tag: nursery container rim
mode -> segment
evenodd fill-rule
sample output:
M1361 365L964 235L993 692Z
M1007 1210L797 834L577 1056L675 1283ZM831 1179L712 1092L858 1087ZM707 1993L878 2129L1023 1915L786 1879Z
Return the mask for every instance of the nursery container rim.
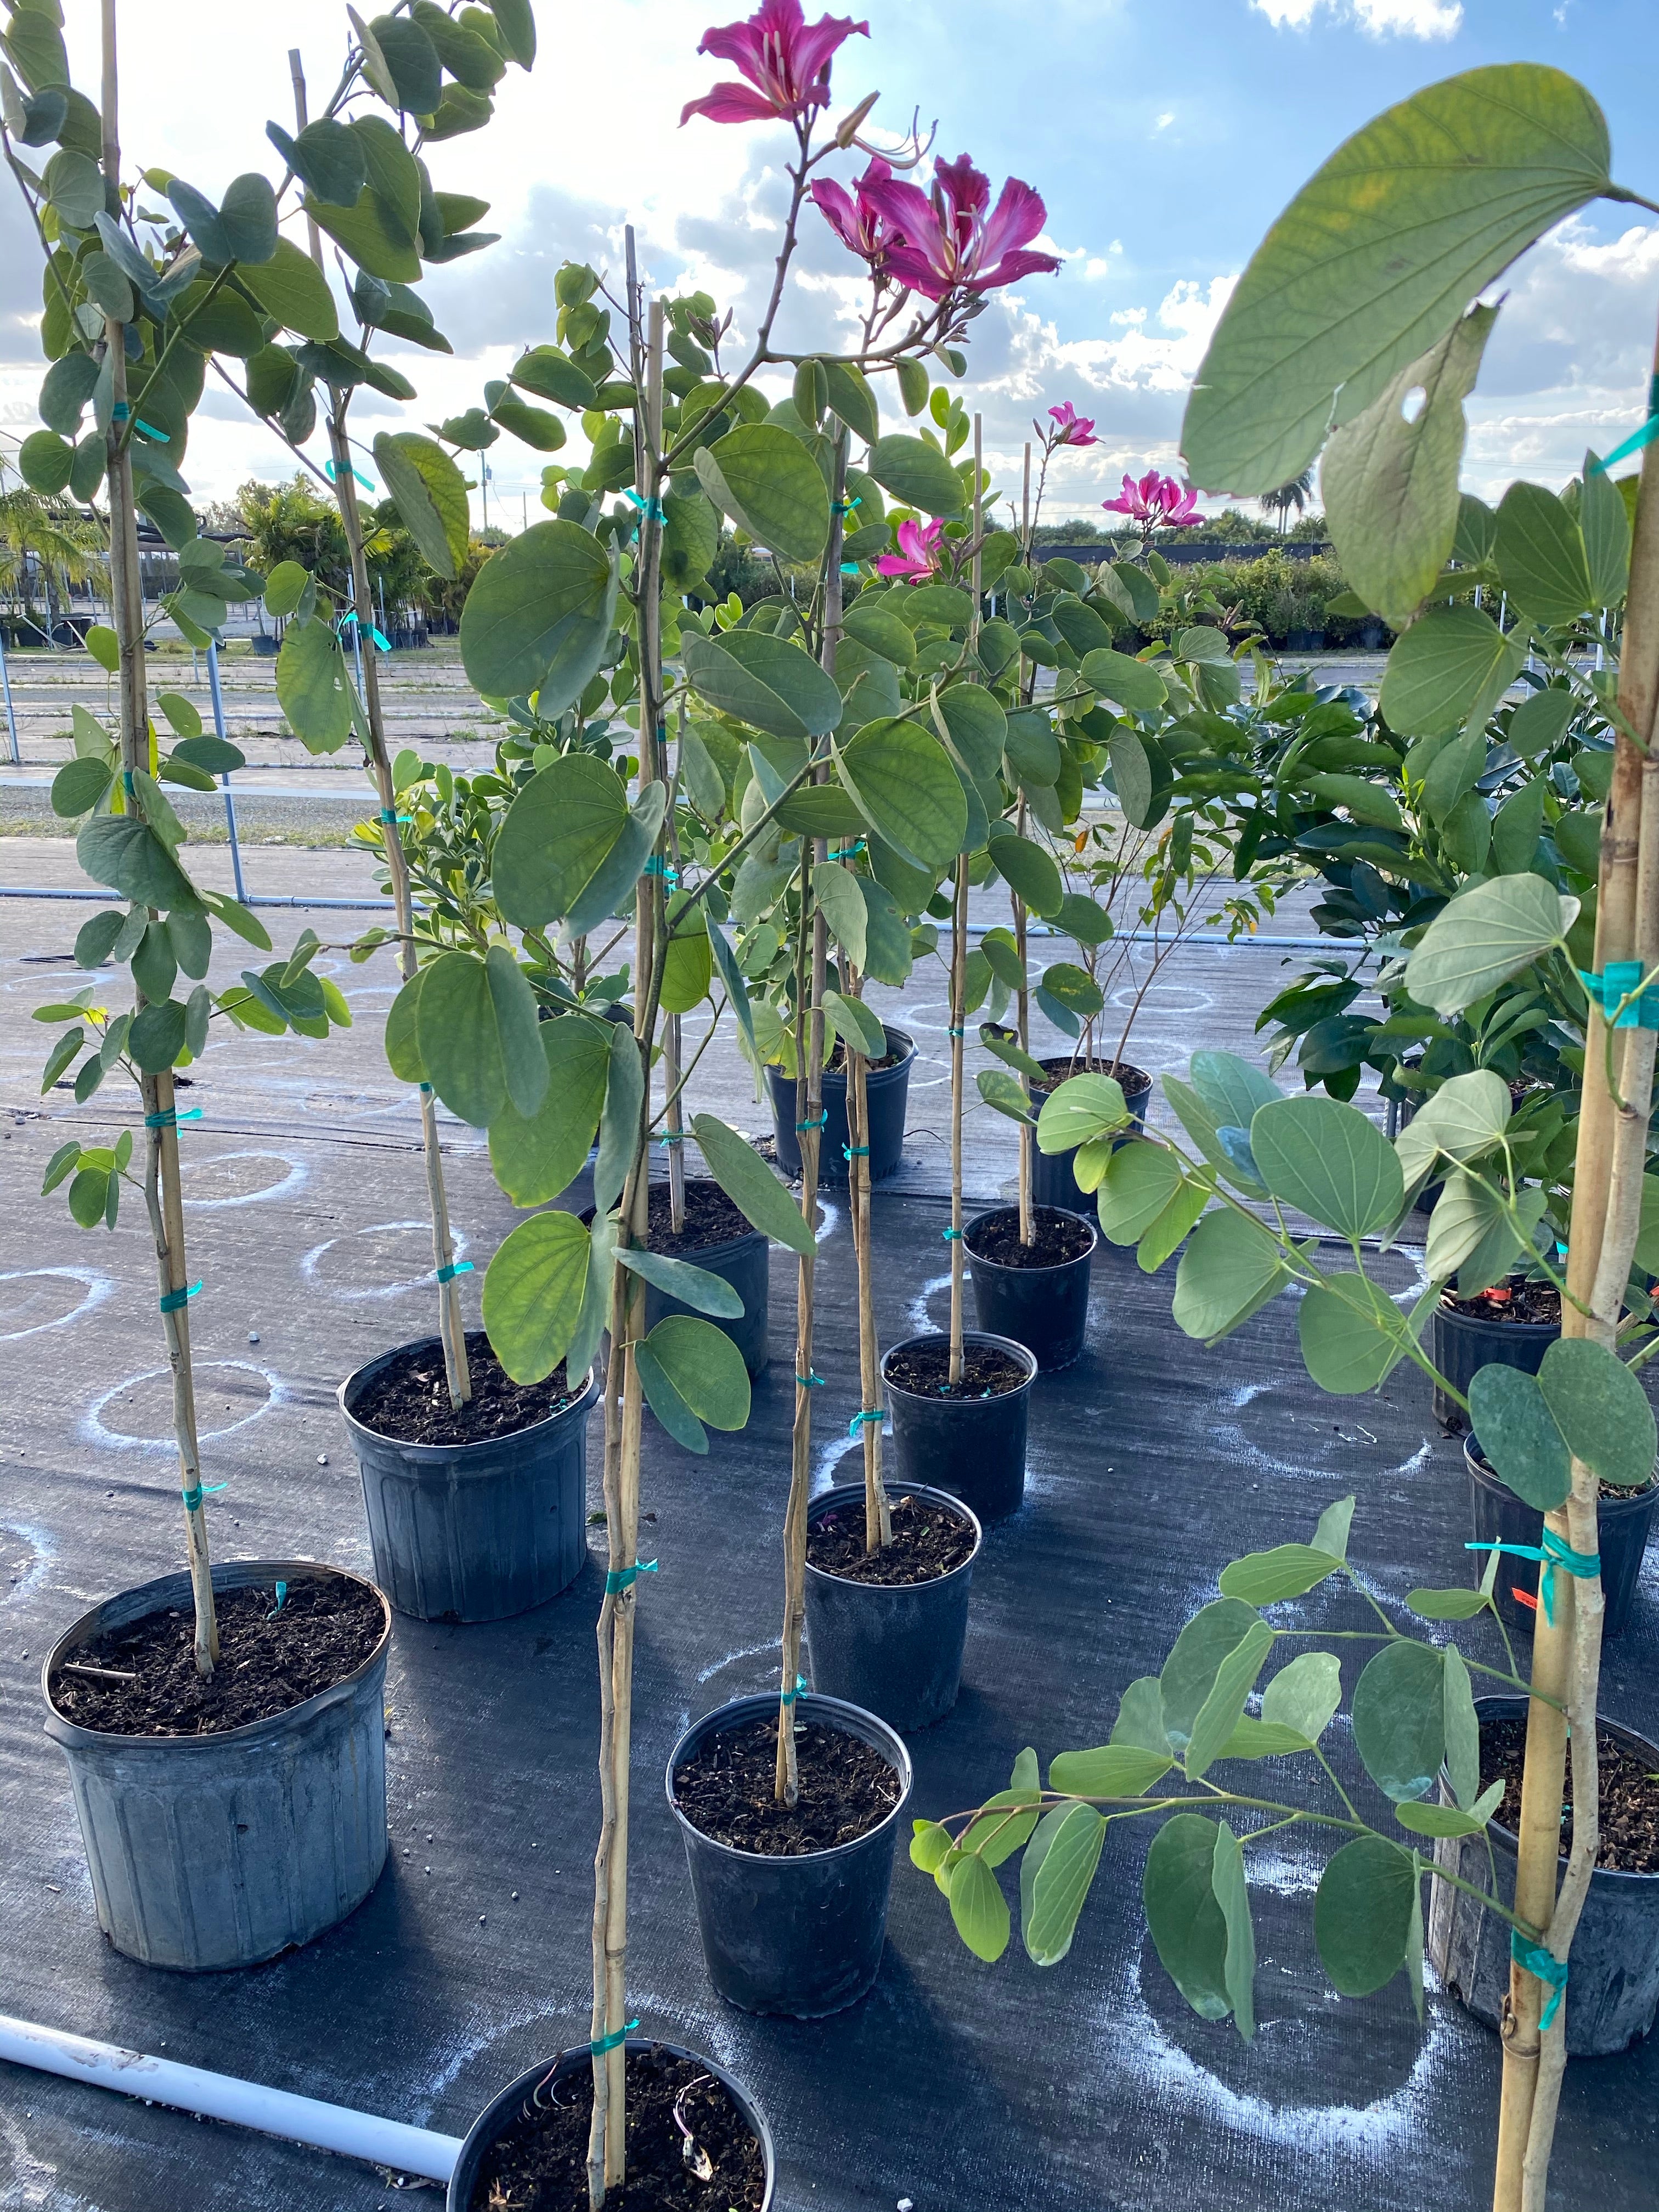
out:
M1024 1382L988 1399L971 1400L936 1398L895 1382L888 1373L888 1362L902 1350L948 1340L948 1332L939 1330L923 1331L901 1340L890 1346L882 1359L881 1376L884 1388L917 1403L947 1407L953 1411L1005 1403L1031 1389L1041 1370L1036 1354L1018 1340L990 1331L963 1329L963 1344L989 1345L1011 1354L1026 1364L1028 1370ZM1023 1271L1036 1275L1048 1273L1049 1270Z
M1003 1214L1018 1214L1018 1203L1009 1201L985 1210L969 1221L963 1233L964 1246L971 1263L1023 1278L1035 1279L1060 1273L1093 1258L1102 1242L1098 1228L1087 1214L1059 1206L1048 1206L1040 1210L1067 1214L1087 1228L1091 1240L1086 1250L1065 1260L1041 1267L1018 1267L977 1253L972 1243L974 1232L981 1224Z
M1529 1700L1522 1695L1498 1693L1474 1698L1477 1720L1523 1717ZM1659 1746L1624 1723L1613 1720L1597 1707L1597 1733L1604 1728L1642 1747L1643 1756L1651 1755L1659 1769ZM1592 1869L1593 1882L1659 1883L1659 1869L1646 1872L1597 1867ZM1486 1822L1488 1834L1494 1831L1510 1847L1518 1850L1518 1836L1495 1814ZM1559 1852L1558 1863L1565 1862L1569 1851L1565 1844ZM1443 1762L1440 1775L1447 1776Z
M807 1573L841 1588L867 1591L879 1598L896 1598L942 1589L957 1577L971 1571L983 1546L983 1525L967 1502L926 1484L896 1486L902 1497L927 1498L967 1521L973 1530L974 1544L967 1558L945 1573L923 1581L894 1584L860 1582L806 1562ZM829 1509L864 1500L865 1486L860 1483L835 1486L809 1500L807 1512L808 1528Z
M347 1403L346 1393L374 1370L406 1353L440 1345L442 1340L435 1334L391 1348L353 1371L337 1387L337 1402L348 1427L390 1447L416 1464L453 1463L459 1459L514 1445L590 1408L600 1390L597 1362L590 1369L580 1391L566 1405L522 1428L467 1442L445 1444L408 1441L388 1435L361 1419Z
M665 1785L670 1808L682 1829L703 1846L745 1863L781 1866L795 1863L821 1863L867 1844L899 1820L909 1801L914 1785L914 1771L907 1746L895 1729L866 1709L815 1691L802 1691L796 1704L796 1712L805 1718L809 1709L833 1725L840 1715L853 1716L880 1735L873 1746L886 1756L902 1784L898 1797L886 1816L860 1835L820 1850L781 1854L747 1850L711 1836L690 1821L679 1805L674 1792L674 1775L688 1739L702 1732L727 1732L710 1726L724 1718L728 1729L775 1712L780 1701L776 1692L752 1693L730 1700L689 1724L677 1741L665 1764ZM867 1742L872 1740L860 1729L844 1728L840 1730Z

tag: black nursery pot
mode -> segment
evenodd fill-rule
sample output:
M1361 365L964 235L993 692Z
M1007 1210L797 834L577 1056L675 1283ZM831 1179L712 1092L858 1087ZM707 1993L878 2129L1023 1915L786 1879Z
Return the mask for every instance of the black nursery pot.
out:
M1656 1508L1659 1510L1659 1486L1615 1499L1602 1498L1598 1507L1599 1543L1604 1603L1603 1638L1619 1636L1629 1620ZM1471 1435L1464 1442L1464 1455L1469 1482L1473 1535L1475 1540L1540 1547L1544 1515L1522 1500L1500 1480L1481 1451L1478 1438ZM1536 1611L1512 1594L1517 1586L1536 1601L1540 1566L1535 1562L1501 1554L1495 1592L1499 1612L1507 1627L1531 1634Z
M1028 1347L1042 1372L1065 1368L1080 1358L1085 1341L1092 1260L1100 1238L1093 1223L1080 1216L1091 1238L1087 1249L1073 1259L1048 1267L1012 1267L981 1258L975 1239L990 1223L1018 1215L1018 1208L1004 1206L980 1215L969 1224L965 1235L976 1316L981 1329Z
M778 1715L779 1697L774 1692L733 1700L692 1724L672 1750L665 1777L669 1805L683 1832L704 1953L711 1980L719 1995L747 2012L806 2019L825 2018L854 2004L867 1992L879 1971L897 1837L912 1790L912 1766L902 1739L878 1716L836 1698L804 1692L794 1707L799 1720L831 1727L876 1747L900 1778L899 1799L882 1821L867 1833L827 1850L784 1856L744 1851L706 1835L686 1819L674 1797L674 1774L709 1736Z
M889 1052L902 1056L890 1066L867 1071L866 1079L870 1176L873 1182L891 1175L901 1164L909 1079L916 1049L913 1037L891 1025L884 1025ZM847 1073L843 1071L826 1071L822 1077L823 1109L828 1118L821 1136L818 1175L820 1183L848 1183L848 1164L842 1150L850 1142L847 1115ZM799 1176L801 1164L796 1123L796 1085L779 1067L769 1064L766 1071L775 1136L777 1164L787 1178Z
M1502 1364L1536 1376L1547 1350L1560 1336L1560 1323L1487 1321L1455 1312L1437 1302L1432 1316L1431 1358L1437 1370L1467 1396L1473 1375L1485 1364ZM1446 1434L1459 1435L1468 1428L1468 1416L1436 1383L1432 1399L1433 1417Z
M1097 1194L1084 1191L1076 1181L1074 1168L1078 1147L1056 1154L1045 1154L1032 1142L1031 1196L1033 1205L1059 1207L1091 1216L1095 1212ZM1152 1089L1151 1076L1128 1062L1119 1062L1117 1074L1130 1115L1138 1126L1144 1127ZM1109 1073L1110 1063L1096 1060L1089 1063L1086 1070L1080 1065L1076 1072ZM1066 1079L1063 1067L1054 1074L1052 1088Z
M740 1352L750 1377L757 1377L769 1364L769 1239L761 1231L752 1231L726 1243L684 1255L690 1263L726 1281L743 1300L743 1313L733 1320L706 1316L653 1285L647 1285L646 1324L647 1331L665 1316L684 1313L709 1322L729 1337Z
M812 1686L817 1690L876 1714L895 1729L912 1730L927 1728L950 1712L957 1698L969 1614L973 1567L982 1540L979 1522L963 1501L940 1491L904 1485L902 1494L967 1518L972 1527L975 1551L961 1565L929 1581L894 1586L842 1578L806 1563L805 1617ZM808 1509L808 1529L842 1512L855 1515L862 1528L865 1493L863 1485L839 1486L813 1500Z
M465 1444L422 1444L398 1441L362 1425L352 1411L370 1382L392 1361L437 1342L432 1339L383 1355L351 1375L338 1390L339 1405L360 1465L376 1579L398 1612L422 1620L475 1623L508 1618L544 1604L562 1591L581 1571L587 1557L586 1454L588 1410L600 1392L598 1368L591 1372L580 1396L562 1410L516 1432Z
M1570 1955L1571 1977L1566 1993L1566 2048L1570 2057L1614 2055L1650 2032L1659 2009L1659 1874L1635 1874L1598 1868L1593 1872ZM1499 2028L1510 1986L1510 1928L1480 1899L1437 1880L1431 1883L1427 1948L1443 1986L1489 2027ZM1514 1832L1493 1818L1482 1835L1439 1838L1435 1846L1436 1863L1480 1890L1490 1891L1494 1865L1499 1900L1513 1905L1518 1843ZM1659 1768L1659 1746L1600 1717L1597 1725L1651 1768ZM1475 1710L1481 1723L1526 1717L1527 1700L1512 1697L1477 1698ZM1451 1802L1443 1775L1440 1802Z
M483 2112L465 2138L447 2186L445 2212L472 2212L474 2195L484 2156L509 2126L526 2101L545 2083L556 2086L562 2081L592 2065L589 2047L583 2044L532 2067L505 2087ZM767 2120L743 2084L710 2057L672 2043L641 2037L629 2037L623 2047L630 2056L656 2051L689 2060L722 2083L760 2146L766 2179L760 2212L771 2212L775 2188L775 2155Z
M1027 1381L1014 1389L983 1399L945 1399L913 1392L893 1382L890 1363L910 1348L943 1343L944 1338L933 1334L913 1337L892 1346L883 1361L883 1376L892 1419L896 1467L894 1488L939 1490L965 1504L981 1522L1003 1518L1019 1508L1024 1494L1030 1389L1037 1370L1037 1360L1024 1343L982 1331L964 1333L964 1343L1004 1352L1027 1367Z

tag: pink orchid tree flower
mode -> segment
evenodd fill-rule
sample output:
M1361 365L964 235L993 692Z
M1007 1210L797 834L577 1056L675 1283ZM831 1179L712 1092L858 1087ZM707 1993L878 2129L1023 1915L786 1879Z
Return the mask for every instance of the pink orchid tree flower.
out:
M994 209L990 209L990 181L965 155L953 162L937 163L931 194L911 182L891 178L868 185L867 198L899 235L886 252L885 269L890 278L937 302L959 293L977 293L1010 284L1031 273L1054 273L1060 264L1055 257L1027 250L1046 221L1045 204L1033 189L1015 178L1006 181Z
M862 177L856 180L851 194L840 184L830 179L817 179L811 187L811 198L844 245L867 264L878 281L884 278L887 258L892 247L903 240L872 197L872 189L891 180L893 171L886 160L872 156Z
M683 109L681 125L699 113L719 124L779 119L797 120L830 100L830 63L837 48L852 34L869 35L868 23L824 15L811 27L805 23L801 0L763 0L757 13L744 21L708 29L697 52L734 64L748 83L723 82Z
M1081 417L1076 412L1073 404L1068 401L1048 410L1056 428L1044 434L1040 424L1033 425L1046 440L1051 450L1060 447L1087 447L1098 442L1095 434L1095 419Z
M1196 489L1153 469L1138 480L1125 473L1121 496L1101 502L1104 510L1121 513L1141 523L1143 529L1182 528L1200 526L1206 519L1196 507Z
M901 523L897 532L899 552L879 556L875 565L879 574L920 583L937 574L945 523L939 519L923 524L914 519Z

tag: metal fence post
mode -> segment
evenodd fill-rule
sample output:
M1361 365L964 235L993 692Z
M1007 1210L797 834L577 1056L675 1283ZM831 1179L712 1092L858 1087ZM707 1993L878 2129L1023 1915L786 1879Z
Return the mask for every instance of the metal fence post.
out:
M246 900L245 889L234 799L232 795L229 774L227 770L221 775L235 890L239 902ZM228 742L221 686L216 641L210 641L207 651L209 682L216 732L222 742Z

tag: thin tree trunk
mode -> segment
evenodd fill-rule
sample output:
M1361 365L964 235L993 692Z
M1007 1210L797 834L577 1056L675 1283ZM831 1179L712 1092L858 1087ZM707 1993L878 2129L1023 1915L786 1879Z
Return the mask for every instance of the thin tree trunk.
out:
M198 1446L185 1291L187 1281L173 1073L169 1069L140 1078L147 1132L145 1194L156 1255L158 1286L173 1384L173 1407L194 1610L194 1656L198 1675L210 1676L220 1654ZM128 809L143 816L134 775L150 768L142 586L132 475L126 433L128 407L125 326L112 317L106 321L106 342L112 370L112 414L108 439L107 493L109 501L112 605L118 644L122 796ZM118 70L115 0L101 0L101 161L106 185L119 193ZM135 1012L143 1009L144 994L135 988Z
M440 1331L452 1404L458 1407L471 1400L471 1383L438 1131L435 1096L430 1085L422 1082L419 1091L424 1157L439 1297ZM394 903L400 974L406 983L416 972L410 884L397 821L397 802L385 729L373 643L362 655L364 720L368 752L379 795L380 826ZM346 397L331 401L328 422L336 497L349 550L354 611L359 639L372 617L373 605L345 419ZM300 51L289 51L297 128L304 129L307 120L307 91ZM326 266L318 225L307 217L311 257L326 277Z
M963 1370L963 1138L965 1076L966 972L968 948L969 866L966 851L957 855L953 905L950 1024L951 1103L951 1218L949 1237L951 1289L948 1382L952 1387L962 1382ZM982 497L982 419L977 412L973 418L972 591L973 607L968 640L970 654L976 650L979 635L981 574ZM1030 446L1025 453L1028 499ZM1023 1133L1022 1130L1022 1192L1024 1188Z
M664 1059L665 1095L668 1101L666 1114L666 1146L672 1232L678 1237L685 1227L685 1185L683 1154L683 1128L682 1107L678 1095L681 1071L681 1020L678 1013L666 1018L665 1024Z
M1017 1039L1022 1054L1030 1052L1030 994L1027 973L1027 910L1024 902L1011 890L1016 956L1021 979L1017 998ZM1029 1246L1035 1243L1031 1193L1033 1133L1029 1121L1023 1121L1019 1131L1018 1185L1019 1234L1022 1245ZM1026 820L1025 800L1021 796L1017 819L1018 833L1024 836ZM1029 1107L1030 1093L1030 1079L1023 1072L1018 1078Z
M1597 1832L1596 1711L1602 1599L1600 1582L1556 1574L1553 1623L1540 1611L1534 1632L1532 1685L1556 1703L1529 1702L1514 1906L1559 1960L1565 1959L1594 1864ZM1589 1020L1562 1334L1613 1344L1639 1221L1640 1184L1651 1097L1655 1033L1637 1029L1614 1031L1620 1106L1607 1082L1607 1023L1593 1003ZM1495 2212L1541 2212L1563 2067L1567 1995L1547 2034L1540 2031L1544 1986L1528 1970L1513 1965L1503 2027L1504 2074L1494 2192ZM1602 835L1595 956L1596 969L1635 957L1651 970L1659 956L1659 770L1621 730ZM1644 451L1620 663L1619 708L1644 746L1652 740L1659 687L1659 450L1651 444ZM1593 1472L1575 1459L1566 1506L1546 1516L1546 1526L1577 1551L1597 1551L1598 1486ZM1568 1724L1574 1741L1574 1822L1568 1873L1558 1902L1557 1882Z

